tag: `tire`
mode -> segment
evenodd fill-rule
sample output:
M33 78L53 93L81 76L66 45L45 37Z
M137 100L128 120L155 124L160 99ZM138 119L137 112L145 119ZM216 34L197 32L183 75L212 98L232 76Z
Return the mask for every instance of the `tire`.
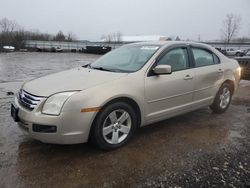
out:
M102 109L94 122L92 129L92 140L96 145L102 149L107 150L112 150L120 147L124 145L131 137L134 133L136 129L137 125L137 120L136 115L134 110L129 104L122 102L117 102L109 105Z
M233 90L230 84L224 82L218 91L214 100L211 106L210 105L211 110L215 113L224 113L227 109L229 106L231 102L233 91Z
M242 56L241 55L240 51L239 53L238 51L235 55L238 57Z

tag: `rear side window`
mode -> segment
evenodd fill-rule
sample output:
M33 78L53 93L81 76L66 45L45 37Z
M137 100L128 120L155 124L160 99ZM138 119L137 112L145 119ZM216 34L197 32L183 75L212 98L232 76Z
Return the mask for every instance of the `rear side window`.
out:
M214 54L213 53L214 62L215 64L219 64L220 63L220 59Z
M198 48L192 48L192 51L193 53L196 66L197 67L206 66L215 64L215 61L217 62L216 63L219 63L219 60L217 56L216 55L217 60L215 60L215 56L214 58L215 55L206 50Z

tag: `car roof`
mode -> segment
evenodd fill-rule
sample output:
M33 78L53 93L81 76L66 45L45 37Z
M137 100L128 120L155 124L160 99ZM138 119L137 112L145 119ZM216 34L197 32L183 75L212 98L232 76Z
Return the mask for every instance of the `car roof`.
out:
M225 56L220 52L210 45L203 43L188 41L154 41L152 42L141 42L128 44L128 45L137 46L142 46L146 45L151 46L160 46L160 48L166 48L172 46L174 47L176 44L176 48L179 45L189 45L195 47L206 49L211 51L221 58L225 58Z
M182 45L180 44L189 45L198 46L207 48L211 49L211 46L206 44L202 43L187 41L154 41L150 42L140 42L128 44L128 45L132 46L136 46L151 45L164 46L179 45L177 44Z

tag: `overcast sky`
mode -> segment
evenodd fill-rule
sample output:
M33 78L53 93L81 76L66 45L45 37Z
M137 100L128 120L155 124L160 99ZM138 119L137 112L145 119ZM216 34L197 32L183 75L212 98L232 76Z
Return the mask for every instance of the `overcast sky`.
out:
M61 29L64 33L73 32L80 39L95 40L99 40L101 36L118 31L125 35L151 35L178 36L182 39L188 39L197 40L199 35L202 40L207 40L220 39L221 33L222 22L225 18L226 14L231 13L240 15L242 19L242 24L239 36L250 36L250 0L0 0L0 19L5 17L12 20L15 20L27 30L37 29L41 32L56 33Z

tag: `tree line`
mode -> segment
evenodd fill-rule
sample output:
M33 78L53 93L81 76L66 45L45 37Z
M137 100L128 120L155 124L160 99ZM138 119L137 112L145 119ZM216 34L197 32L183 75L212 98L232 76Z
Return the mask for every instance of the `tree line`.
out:
M30 31L26 30L21 26L13 20L10 20L6 18L2 18L4 19L0 19L0 48L3 46L13 46L17 49L25 48L25 41L28 40L54 41L76 41L77 39L73 33L68 33L66 36L61 30L55 35L46 33L42 33L38 31ZM238 34L241 28L241 16L234 14L227 14L225 19L223 20L221 32L221 41L226 43L235 42L239 42L243 43L246 42L250 42L250 37L237 37ZM112 33L101 37L101 41L109 43L111 42L115 42L119 43L122 42L122 36L121 32ZM171 36L166 40L174 40ZM175 40L180 40L179 38Z
M102 35L101 37L101 41L109 43L113 42L117 43L121 43L122 41L122 33L120 32L114 32L116 33L111 33L107 35Z
M25 47L25 41L28 40L32 40L53 41L75 41L77 40L76 36L72 33L71 32L66 35L61 31L60 31L55 35L46 33L42 33L38 31L28 31L26 30L17 23L15 21L7 19L8 18L2 18L4 19L0 19L0 48L3 46L13 46L17 49L20 49Z

